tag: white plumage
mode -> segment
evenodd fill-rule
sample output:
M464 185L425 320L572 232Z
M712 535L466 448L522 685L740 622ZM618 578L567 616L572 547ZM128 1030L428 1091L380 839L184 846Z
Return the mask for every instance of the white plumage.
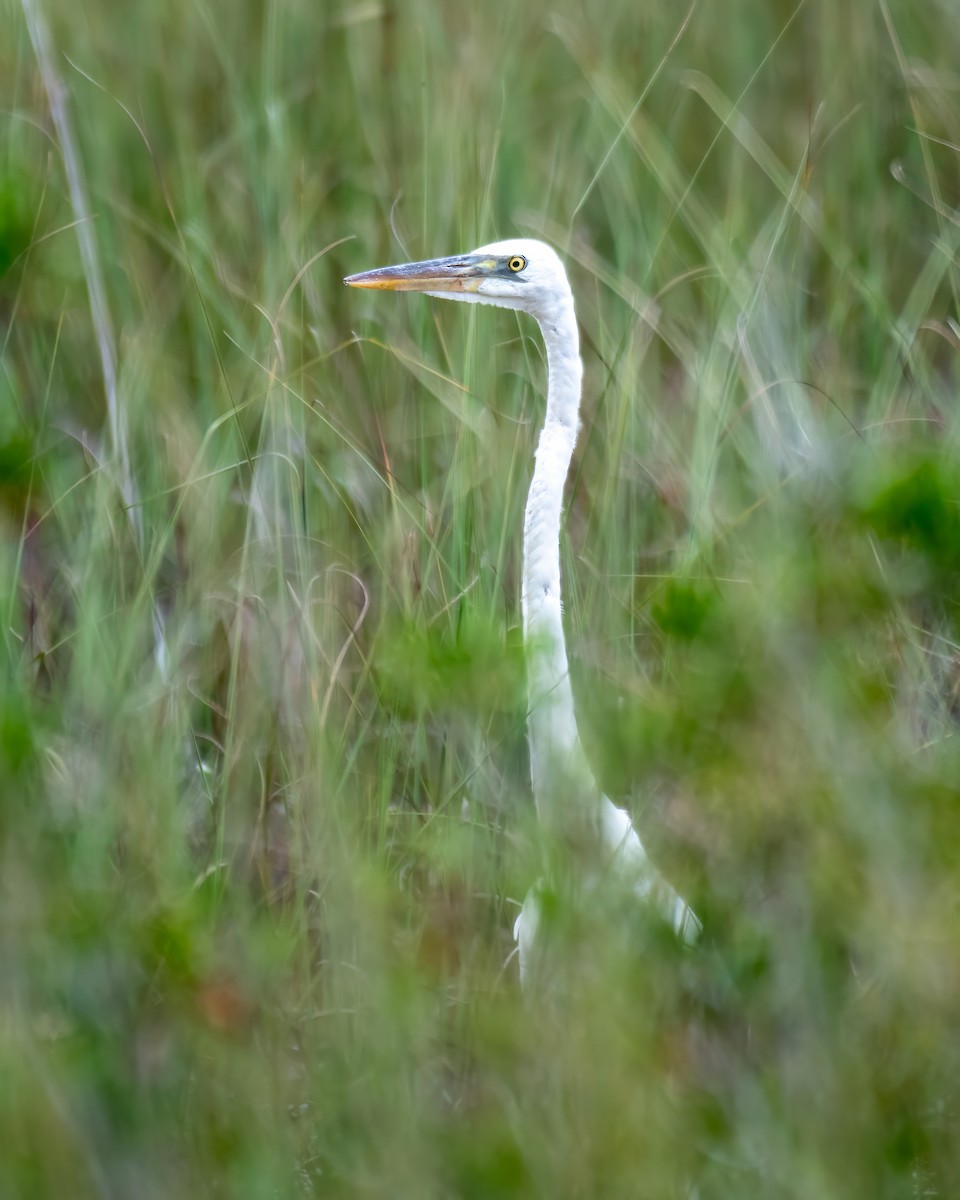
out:
M523 540L523 627L527 662L528 734L533 792L539 819L553 837L593 841L592 869L614 868L639 899L654 906L686 942L695 941L701 925L691 909L654 867L630 818L600 791L581 745L571 689L561 609L560 540L564 488L578 433L582 378L579 339L572 294L562 262L551 247L532 239L512 239L483 246L468 254L373 270L344 280L351 286L424 292L429 295L526 311L538 321L546 347L548 367L547 407L525 510ZM522 982L529 983L542 919L536 887L528 895L515 925Z

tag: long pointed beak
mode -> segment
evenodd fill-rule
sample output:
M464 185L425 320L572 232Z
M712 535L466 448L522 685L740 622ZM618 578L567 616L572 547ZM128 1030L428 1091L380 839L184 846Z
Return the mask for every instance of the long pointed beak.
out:
M495 265L494 260L474 255L464 255L379 268L346 277L343 282L349 286L364 288L400 291L439 292L476 291L479 285Z

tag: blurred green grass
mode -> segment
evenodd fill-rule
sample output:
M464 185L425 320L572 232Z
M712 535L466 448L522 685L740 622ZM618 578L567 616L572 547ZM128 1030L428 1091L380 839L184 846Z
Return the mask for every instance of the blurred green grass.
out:
M959 1178L958 660L960 19L952 0L695 6L659 4L263 3L45 7L80 151L115 335L142 537L124 514L107 437L102 376L62 161L21 9L7 2L0 51L0 598L4 612L0 712L0 1195L949 1197ZM557 995L524 1005L509 958L516 905L543 865L527 779L518 588L520 523L545 379L533 323L413 297L358 296L339 283L353 269L458 250L513 233L548 237L568 258L583 334L587 389L563 546L568 638L582 734L604 788L630 807L661 863L705 919L704 945L686 954L635 915L558 902L571 969Z

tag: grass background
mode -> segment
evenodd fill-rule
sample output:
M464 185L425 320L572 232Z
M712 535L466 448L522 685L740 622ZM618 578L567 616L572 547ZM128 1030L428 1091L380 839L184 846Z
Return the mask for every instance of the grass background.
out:
M588 0L507 4L174 0L166 4L46 3L54 68L63 80L116 350L120 438L109 437L102 364L59 140L22 8L3 0L0 48L0 958L0 1196L950 1197L960 1185L960 971L958 739L960 79L960 20L954 0L675 4ZM458 251L510 234L547 237L567 257L583 333L587 386L562 551L573 681L584 740L606 791L631 808L655 855L705 920L703 945L689 953L627 913L568 912L563 954L579 964L553 996L522 1003L510 954L516 905L543 867L527 775L519 615L519 531L545 385L541 346L529 319L426 300L347 292L340 277L374 265Z

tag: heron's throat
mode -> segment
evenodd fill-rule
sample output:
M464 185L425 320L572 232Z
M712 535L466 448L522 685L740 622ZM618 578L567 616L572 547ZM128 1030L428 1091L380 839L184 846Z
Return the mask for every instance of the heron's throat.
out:
M578 333L572 301L569 297L539 318L549 361L546 417L537 447L534 471L525 511L523 555L523 614L528 686L528 724L533 790L540 817L549 825L563 824L569 815L557 796L585 788L584 796L595 788L580 747L568 667L562 619L560 564L560 540L564 488L577 438L582 378ZM584 781L577 779L583 769Z
M564 301L544 314L539 320L547 352L548 368L548 389L545 425L553 423L572 428L574 436L569 449L572 454L578 428L582 386L582 363L579 351L579 334L572 299L569 295Z

